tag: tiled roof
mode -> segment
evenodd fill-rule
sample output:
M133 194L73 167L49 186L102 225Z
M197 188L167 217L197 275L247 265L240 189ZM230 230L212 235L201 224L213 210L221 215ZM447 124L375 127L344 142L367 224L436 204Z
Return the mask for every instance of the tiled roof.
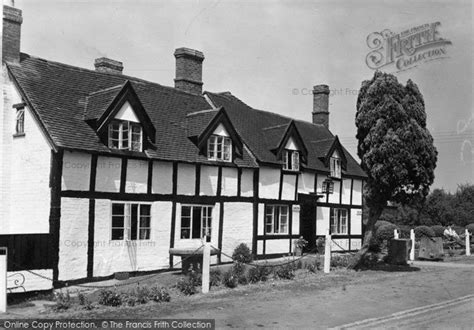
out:
M27 102L33 109L55 145L60 148L72 149L114 154L121 152L112 150L102 143L94 130L85 120L99 117L128 80L156 129L156 144L145 151L146 157L157 159L205 163L210 163L204 155L199 154L197 147L189 137L200 134L202 130L214 117L219 112L211 107L203 95L196 95L158 84L123 75L93 71L41 59L22 54L20 65L7 65ZM249 167L257 166L254 159L267 163L279 163L271 149L275 148L282 137L277 133L285 131L292 119L273 113L253 109L232 95L227 93L207 93L213 104L224 109L242 141L252 152L253 156L244 149L242 157L235 160L236 166ZM331 146L334 136L323 126L301 121L294 121L308 151L308 168L328 171L319 159L326 145ZM348 162L347 173L354 175L365 176L355 160L345 151Z

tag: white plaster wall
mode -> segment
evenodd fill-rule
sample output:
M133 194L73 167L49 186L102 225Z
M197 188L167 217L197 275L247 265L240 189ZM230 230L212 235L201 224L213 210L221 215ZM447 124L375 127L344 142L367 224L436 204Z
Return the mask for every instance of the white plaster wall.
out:
M241 181L241 196L246 197L251 197L254 195L253 188L253 180L254 170L248 169L244 169L242 170Z
M316 211L316 234L319 235L326 235L328 228L329 230L330 212L330 208L328 207L323 207L317 206Z
M115 118L117 119L129 121L139 123L139 121L132 107L129 102L125 102L122 107L116 115Z
M88 223L89 199L67 198L61 198L61 216L59 254L59 259L58 268L59 272L58 276L59 280L67 280L78 279L87 277L87 260L88 238Z
M195 166L190 164L178 164L177 193L181 195L195 195Z
M333 180L334 186L334 192L331 194L329 194L329 202L331 203L335 203L339 204L340 202L340 188L341 182L337 180Z
M307 194L313 192L314 192L314 180L315 174L313 173L308 173L304 172L299 175L298 184L298 192Z
M343 179L342 182L342 197L341 195L342 204L350 204L351 185L352 180L350 179Z
M293 214L292 215L292 234L295 235L299 235L300 233L300 206L298 205L293 205L292 210Z
M93 276L106 276L121 271L144 271L160 269L169 267L169 242L171 226L171 220L172 202L153 202L151 209L151 231L150 240L138 240L134 241L114 240L110 240L111 230L111 200L96 200L95 217L94 263Z
M201 166L200 189L200 195L215 196L217 192L218 180L218 167L212 166Z
M351 239L351 243L350 241L351 246L351 250L359 250L362 246L362 239Z
M155 161L153 163L152 186L152 194L172 194L173 176L173 166L171 162L165 162Z
M257 231L257 235L263 235L264 233L265 212L265 206L263 203L259 203L261 204L258 204L258 222L257 220L258 226Z
M353 186L353 191L352 204L355 205L362 205L362 182L363 181L354 179Z
M80 152L76 152L64 151L63 161L62 178L62 190L74 190L85 191L89 190L90 183L91 163L91 155L86 153Z
M109 192L120 192L121 163L121 158L99 156L97 161L96 182L96 191Z
M182 205L192 205L190 204L185 204L177 203L176 208L176 220L175 237L175 241L174 248L191 248L196 249L203 245L203 241L200 239L181 239L181 211ZM212 213L211 238L211 244L216 247L218 246L219 220L220 204L216 203L215 205L209 204L202 204L202 206L213 206Z
M263 240L258 240L257 243L257 255L262 255L263 253Z
M350 219L351 225L350 232L351 230L351 235L358 235L362 234L362 210L360 209L351 209L351 217Z
M349 245L349 239L332 239L331 244L331 251L348 251L350 250Z
M295 175L284 174L283 177L282 196L280 197L284 200L295 200L296 178L298 177Z
M128 193L147 193L148 168L148 162L143 160L129 159L127 163L127 171L125 187L125 191Z
M223 167L222 170L222 182L221 195L224 196L237 196L238 174L238 170L235 168L229 168Z
M270 240L266 240L266 244L265 253L268 254L285 253L289 253L290 244L290 240L288 239L274 239Z
M279 197L280 175L281 170L272 168L261 167L259 177L259 198L278 199Z
M251 203L224 203L224 215L223 228L222 247L222 251L231 256L235 248L235 247L241 243L245 243L251 250L252 246L253 209ZM223 255L222 261L229 261L231 260Z
M14 282L16 280L22 281L22 276L24 277L23 288L18 288L11 291L13 293L19 293L32 291L49 290L53 288L53 284L52 281L35 275L27 271L14 271L7 273L7 288L10 288L16 286ZM51 279L53 277L53 273L52 269L39 269L35 270L30 270L37 274Z

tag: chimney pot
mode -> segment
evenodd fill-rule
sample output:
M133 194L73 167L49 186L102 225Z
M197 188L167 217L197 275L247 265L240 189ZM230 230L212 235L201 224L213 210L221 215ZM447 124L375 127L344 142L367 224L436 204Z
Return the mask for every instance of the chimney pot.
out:
M94 63L94 64L96 71L101 72L111 73L118 74L122 74L123 68L123 64L122 62L111 59L104 57L100 57L102 58L97 58Z
M202 94L202 63L204 58L203 52L183 47L175 50L174 55L176 59L176 67L175 88L185 91L197 94Z
M3 5L3 23L2 46L2 62L10 62L19 63L20 59L20 51L21 29L21 25L23 21L22 16L22 10L9 6Z
M313 87L313 105L312 120L313 124L323 125L327 128L329 128L329 113L328 109L329 103L329 95L330 91L328 85L317 85Z

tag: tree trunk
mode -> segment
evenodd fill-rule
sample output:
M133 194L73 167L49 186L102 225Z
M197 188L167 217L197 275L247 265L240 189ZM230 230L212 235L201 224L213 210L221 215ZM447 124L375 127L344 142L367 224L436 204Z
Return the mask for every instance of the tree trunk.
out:
M348 267L354 269L360 269L363 265L363 260L365 255L369 250L369 246L373 236L375 228L375 224L384 210L384 206L373 206L375 207L370 207L368 221L366 227L363 241L363 245L360 250L356 254L353 262Z

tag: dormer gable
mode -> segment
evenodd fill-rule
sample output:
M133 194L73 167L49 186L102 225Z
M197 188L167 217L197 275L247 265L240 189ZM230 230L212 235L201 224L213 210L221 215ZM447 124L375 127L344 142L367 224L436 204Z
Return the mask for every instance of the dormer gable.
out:
M276 156L278 160L284 160L285 156L285 150L297 151L300 157L301 163L307 163L307 158L308 152L303 140L297 128L294 119L287 125L280 137L279 141L277 143L276 147L271 150Z
M330 176L336 178L340 178L342 169L345 170L347 169L347 161L343 147L339 140L338 136L335 137L325 156L321 157L326 167L329 167L330 171Z

